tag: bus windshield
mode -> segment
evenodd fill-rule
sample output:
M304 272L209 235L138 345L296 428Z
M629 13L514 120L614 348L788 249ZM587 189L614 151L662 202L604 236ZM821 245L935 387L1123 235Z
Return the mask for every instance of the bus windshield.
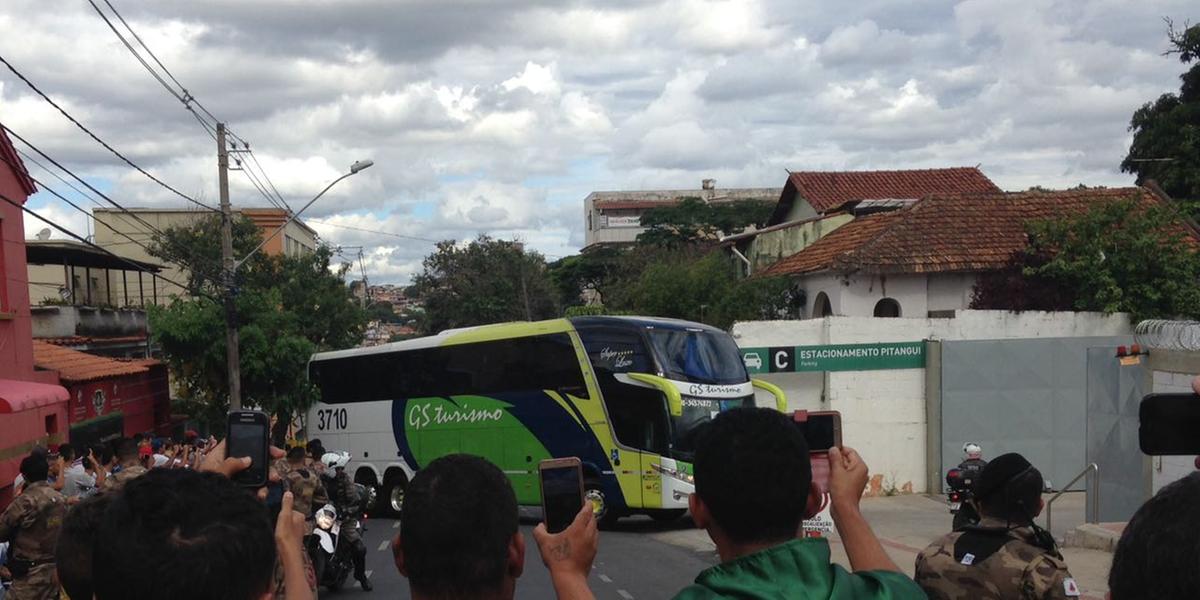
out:
M737 398L702 398L684 395L682 399L683 409L681 415L672 417L672 456L691 463L696 447L696 434L700 427L711 420L722 411L734 408L755 406L754 395Z
M668 379L693 383L716 384L740 384L749 380L738 348L730 336L723 334L690 329L685 330L652 329L647 332L654 352Z

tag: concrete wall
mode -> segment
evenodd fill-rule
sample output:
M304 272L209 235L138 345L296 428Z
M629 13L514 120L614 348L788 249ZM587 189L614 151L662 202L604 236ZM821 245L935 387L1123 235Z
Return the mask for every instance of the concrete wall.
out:
M852 215L842 214L782 229L760 233L752 241L746 255L752 263L753 271L758 272L781 259L799 252L839 227L853 220Z
M945 274L932 274L927 277L927 311L965 310L970 306L974 286L977 278L975 274L963 273L949 273Z
M901 308L901 318L924 318L932 311L965 310L969 307L975 279L974 274L894 275L858 274L847 276L825 272L801 278L801 286L807 293L806 315L815 315L814 308L818 295L823 292L829 297L834 316L873 317L876 303L885 298L890 298L897 301Z
M789 409L841 410L845 443L859 450L872 471L874 486L892 486L920 493L926 491L926 394L924 369L852 372L772 374L759 376L780 386L788 395ZM795 321L763 321L735 323L732 332L740 347L761 347L913 341L930 339L953 340L1110 336L1131 334L1127 316L1090 313L1061 313L958 310L955 317L942 319L914 318L884 319L853 317L832 317ZM766 397L759 400L766 406Z
M40 306L31 308L33 325L32 330L34 338L54 338L78 336L99 337L119 337L145 335L147 331L147 319L146 312L142 310L117 310L102 308L76 306Z

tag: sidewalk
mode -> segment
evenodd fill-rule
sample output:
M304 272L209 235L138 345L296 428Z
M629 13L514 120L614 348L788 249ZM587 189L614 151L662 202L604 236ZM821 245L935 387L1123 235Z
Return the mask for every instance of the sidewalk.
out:
M889 555L908 575L912 576L917 554L935 539L949 532L952 518L942 497L919 495L903 495L893 497L865 498L862 502L862 510ZM1107 592L1107 576L1112 554L1107 552L1087 549L1065 548L1062 552L1071 571L1082 591L1084 600L1102 600ZM1069 493L1060 498L1054 505L1054 535L1061 540L1066 531L1083 523L1084 493ZM656 539L699 552L712 554L715 563L715 548L703 530L680 529L652 534ZM830 541L834 561L849 568L844 550L835 532ZM1038 518L1039 524L1045 525L1045 516Z

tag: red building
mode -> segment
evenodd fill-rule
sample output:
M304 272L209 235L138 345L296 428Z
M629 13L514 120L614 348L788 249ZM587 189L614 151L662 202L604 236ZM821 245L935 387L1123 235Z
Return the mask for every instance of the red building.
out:
M35 371L25 249L22 205L36 189L6 134L0 128L0 509L11 500L13 482L18 472L20 461L34 445L54 445L65 441L67 422L67 390L59 386L56 374Z
M154 359L120 360L78 351L36 339L33 344L35 366L39 369L56 372L60 382L68 390L70 397L68 408L69 440L73 443L93 444L142 433L164 436L171 434L171 422L168 378L165 365Z

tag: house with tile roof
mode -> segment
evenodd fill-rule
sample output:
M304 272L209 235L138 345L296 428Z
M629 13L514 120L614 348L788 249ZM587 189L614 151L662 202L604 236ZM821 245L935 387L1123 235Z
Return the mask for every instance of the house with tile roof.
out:
M902 209L931 194L965 194L998 193L1002 191L976 167L864 171L793 171L789 173L772 216L763 228L726 238L722 242L744 263L747 271L755 273L781 259L796 253L859 216Z
M33 340L34 364L38 370L52 373L69 393L67 418L70 442L93 444L139 433L169 435L173 423L171 418L168 375L165 364L153 359L122 360L79 351L45 340Z
M1027 247L1026 226L1030 221L1077 216L1102 203L1131 199L1147 205L1169 201L1153 187L1125 188L978 194L931 194L899 210L860 216L800 251L759 272L758 276L792 276L806 295L805 317L842 316L916 317L953 316L954 311L969 308L978 274L1006 268L1013 254ZM1179 223L1182 232L1200 248L1200 235L1191 224Z

